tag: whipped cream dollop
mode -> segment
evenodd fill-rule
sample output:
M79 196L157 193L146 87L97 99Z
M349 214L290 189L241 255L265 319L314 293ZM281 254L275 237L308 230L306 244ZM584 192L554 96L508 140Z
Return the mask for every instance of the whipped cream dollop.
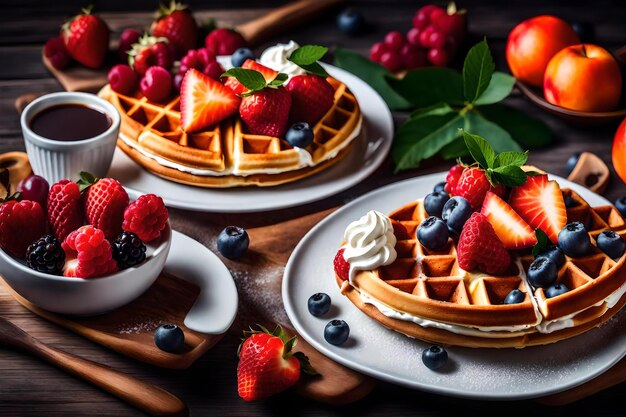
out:
M287 74L290 78L297 75L305 74L305 70L288 60L288 58L294 51L300 47L297 43L292 40L287 44L278 44L269 48L264 51L258 61L263 65L280 72Z
M349 224L344 233L344 239L346 243L343 256L350 265L349 279L351 283L358 270L372 270L381 266L388 265L395 261L397 254L395 250L396 239L391 221L387 216L375 210L371 210L358 220Z

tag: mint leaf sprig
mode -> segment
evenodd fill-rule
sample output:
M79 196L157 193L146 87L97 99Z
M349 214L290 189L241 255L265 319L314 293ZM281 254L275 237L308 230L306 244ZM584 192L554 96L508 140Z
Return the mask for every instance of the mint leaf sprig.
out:
M317 45L305 45L298 48L291 53L288 60L292 62L301 68L308 72L319 76L326 77L329 75L324 68L317 62L324 57L328 50L326 47Z
M535 258L540 254L553 247L554 247L546 233L542 229L538 228L539 229L535 229L535 235L537 239L537 243L532 247L532 253Z
M241 94L242 97L249 96L255 92L260 91L266 88L277 88L282 85L288 78L287 74L279 73L274 80L267 82L263 74L255 70L247 69L238 67L234 67L223 73L220 77L234 77L248 90Z

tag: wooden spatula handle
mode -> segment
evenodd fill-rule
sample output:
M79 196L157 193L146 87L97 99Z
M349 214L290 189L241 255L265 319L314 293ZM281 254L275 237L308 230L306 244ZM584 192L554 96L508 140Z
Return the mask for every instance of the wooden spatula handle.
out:
M183 416L188 416L188 410L185 404L178 398L172 394L156 386L145 383L137 379L102 365L78 357L53 348L35 340L28 350L33 354L65 371L93 384L152 416L174 417Z
M273 10L259 18L239 25L237 29L248 42L253 46L255 46L270 39L278 34L286 31L314 17L335 6L345 2L345 0L299 0Z

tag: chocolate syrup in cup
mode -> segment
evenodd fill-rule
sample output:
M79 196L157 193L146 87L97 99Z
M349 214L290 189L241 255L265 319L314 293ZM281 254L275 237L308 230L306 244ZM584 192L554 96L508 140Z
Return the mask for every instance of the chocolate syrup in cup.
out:
M111 126L112 120L107 114L97 108L79 103L66 103L48 107L35 114L30 123L30 129L39 136L52 140L61 141L78 141L93 138L103 133Z

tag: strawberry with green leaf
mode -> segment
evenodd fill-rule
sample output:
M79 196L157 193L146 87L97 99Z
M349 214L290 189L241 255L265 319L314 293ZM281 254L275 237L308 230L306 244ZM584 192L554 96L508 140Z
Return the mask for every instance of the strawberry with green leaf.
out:
M79 14L63 25L61 32L67 51L72 58L85 66L92 68L98 68L103 65L108 49L109 44L110 30L106 23L97 15L92 14L92 6L83 9Z

